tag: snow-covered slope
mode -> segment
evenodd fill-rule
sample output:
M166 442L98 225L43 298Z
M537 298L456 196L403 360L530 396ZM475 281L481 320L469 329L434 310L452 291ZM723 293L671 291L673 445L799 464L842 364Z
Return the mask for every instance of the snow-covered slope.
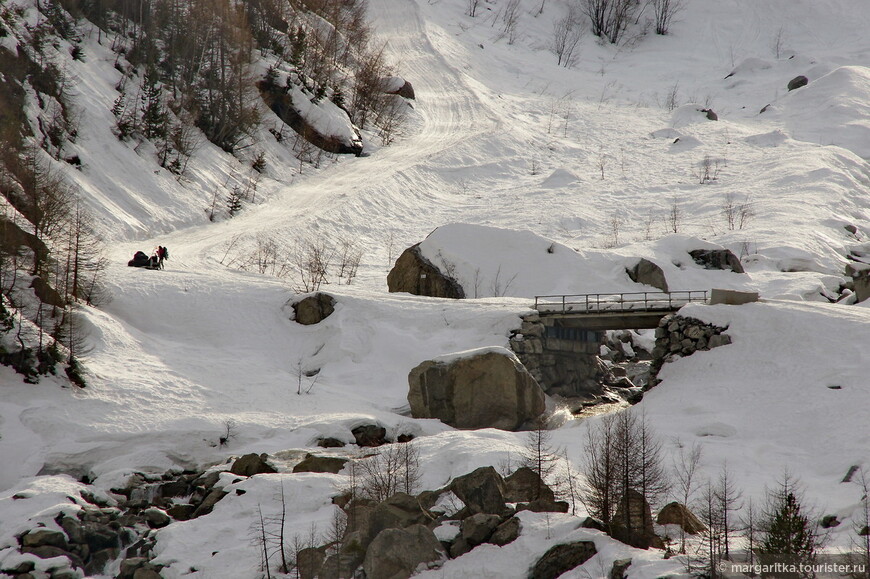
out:
M720 287L759 290L768 301L744 307L694 306L685 313L729 328L733 344L667 364L641 406L673 455L673 438L704 443L703 476L716 476L725 460L748 495L758 496L786 467L804 482L810 500L841 519L833 544L846 547L860 489L839 482L850 465L870 466L866 362L870 308L822 303L821 291L837 292L849 251L870 253L870 169L866 126L870 15L863 0L808 1L691 0L668 36L642 35L643 25L633 26L625 43L615 47L585 36L574 68L559 67L549 48L553 20L563 15L565 2L523 1L514 42L500 34L499 1L487 2L479 17L468 18L463 0L371 0L370 11L387 51L417 92L413 117L397 144L310 170L262 134L269 167L255 202L234 218L209 224L206 214L217 190L230 180L247 181L250 168L207 144L199 149L184 184L112 135L110 107L116 78L109 53L90 40L87 59L73 70L82 111L81 174L71 170L110 243L110 303L85 312L89 327L88 389L72 391L48 379L33 387L0 367L4 395L0 403L0 564L9 560L14 532L52 519L74 483L50 473L87 474L106 490L135 470L154 472L224 461L228 454L310 448L321 435L350 440L349 429L366 421L417 434L425 487L433 488L478 466L496 464L523 444L523 434L455 431L436 421L416 421L406 416L407 371L426 358L481 346L504 346L536 293L628 290L635 287L623 270L634 257L652 257L689 289ZM328 502L340 476L281 474L238 482L245 495L231 494L211 515L159 531L158 554L169 566L164 577L182 577L192 565L210 577L255 577L257 560L245 537L258 505L273 502L281 479L294 497L294 525L329 524ZM359 278L350 286L326 285L337 297L337 311L318 326L303 327L290 320L295 275L282 280L229 268L255 249L267 235L289 261L297 239L354 239L364 251ZM437 245L471 282L479 267L491 289L497 272L514 281L506 298L451 301L386 294L385 274L399 251L449 223L485 225L494 229L451 226ZM590 533L576 530L576 519L528 514L523 539L501 550L485 546L429 575L450 577L525 576L527 567L554 541ZM699 241L727 247L743 258L748 275L707 271L684 260ZM126 268L132 252L162 244L172 251L165 272ZM576 464L591 420L565 422L553 435ZM631 570L632 579L679 572L679 564L630 553L650 561ZM601 569L630 551L599 536ZM750 210L742 227L730 225L722 210L728 198ZM237 422L239 434L227 448L214 445L228 419ZM321 370L309 394L296 395L300 371ZM809 85L788 94L785 84L800 73L809 77ZM23 488L42 498L38 504L12 500ZM578 281L566 269L575 263L590 273ZM713 108L720 120L708 121L699 108ZM704 157L713 173L703 180Z

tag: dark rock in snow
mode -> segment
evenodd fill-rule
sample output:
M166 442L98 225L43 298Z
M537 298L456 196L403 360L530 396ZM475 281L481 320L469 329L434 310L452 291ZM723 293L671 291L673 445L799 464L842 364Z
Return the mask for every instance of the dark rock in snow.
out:
M794 78L788 83L787 87L789 91L796 90L794 89L800 88L808 84L808 78L802 75Z

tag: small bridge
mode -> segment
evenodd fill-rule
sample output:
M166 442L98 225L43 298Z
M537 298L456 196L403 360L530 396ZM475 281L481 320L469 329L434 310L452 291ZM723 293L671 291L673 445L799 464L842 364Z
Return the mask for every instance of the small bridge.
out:
M621 329L634 329L655 328L664 316L674 312L689 303L707 303L709 292L705 290L686 290L667 292L636 292L605 294L549 295L536 296L534 307L550 325L563 328L575 328L594 331Z

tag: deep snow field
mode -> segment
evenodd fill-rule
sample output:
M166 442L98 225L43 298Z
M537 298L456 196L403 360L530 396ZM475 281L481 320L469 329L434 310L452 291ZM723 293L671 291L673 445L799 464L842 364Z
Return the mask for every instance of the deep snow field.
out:
M665 37L631 26L622 45L599 44L587 33L571 68L560 67L549 48L553 21L565 12L564 0L523 0L514 41L501 34L500 0L485 1L477 18L465 16L465 0L371 0L369 15L399 73L413 84L417 96L401 136L387 148L367 134L367 155L303 167L263 129L259 146L269 163L256 200L235 217L209 221L206 213L222 183L246 180L248 168L210 145L200 146L182 183L158 167L148 149L118 142L109 130L117 76L110 51L86 40L87 61L73 64L83 119L77 147L84 171L71 171L102 228L112 263L107 275L111 301L88 311L87 389L75 390L50 379L28 386L8 368L0 368L0 568L12 562L15 536L75 506L65 498L80 492L82 475L103 491L122 484L132 473L206 467L249 452L298 456L325 435L352 442L351 427L376 421L395 433L414 433L423 466L421 488L435 488L482 465L498 465L523 448L525 433L455 430L437 421L409 418L407 372L426 358L486 346L505 346L538 294L649 290L629 280L623 268L639 256L661 264L673 289L729 288L761 292L762 302L743 306L687 306L683 313L728 328L733 344L668 363L640 405L671 457L680 444L703 443L702 477L716 477L725 462L746 496L760 498L786 469L800 481L810 505L843 521L831 534L830 549L847 549L861 496L857 485L840 483L852 464L870 468L870 306L835 303L849 253L870 255L870 9L864 0L690 0ZM245 479L211 514L158 531L157 554L165 577L258 578L258 554L247 538L257 510L275 507L276 489L285 486L293 529L328 528L334 507L329 503L345 476L288 472ZM578 526L577 517L523 513L521 539L502 548L487 544L423 577L526 577L528 567L554 543L580 537L596 541L599 555L564 577L602 577L616 558L633 557L630 579L680 573L682 565L656 551L640 552ZM354 239L365 252L357 280L322 287L337 299L336 313L314 327L295 324L290 307L298 282L225 266L253 247L259 234L288 249L299 238ZM426 241L424 252L456 263L459 279L479 278L478 299L455 301L387 293L386 275L401 250L449 224ZM727 247L741 258L747 274L704 270L690 261L686 249ZM595 419L563 419L552 440L579 466L585 430ZM164 272L125 267L132 254L162 244L172 252ZM728 197L752 208L743 228L730 229L721 208ZM309 393L296 395L299 369L321 370ZM225 448L214 445L228 420L236 421L238 434ZM699 166L709 156L716 178L700 184ZM809 77L809 85L790 93L785 85L798 74ZM699 108L713 108L720 120L709 122ZM496 275L514 282L497 292Z

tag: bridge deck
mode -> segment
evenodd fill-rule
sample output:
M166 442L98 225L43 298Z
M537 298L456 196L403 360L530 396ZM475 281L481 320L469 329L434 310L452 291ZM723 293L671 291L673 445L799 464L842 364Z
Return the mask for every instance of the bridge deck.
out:
M708 299L708 290L684 290L669 292L629 292L606 294L547 295L535 297L535 308L542 314L557 314L588 315L612 313L672 312L689 303L706 303Z

